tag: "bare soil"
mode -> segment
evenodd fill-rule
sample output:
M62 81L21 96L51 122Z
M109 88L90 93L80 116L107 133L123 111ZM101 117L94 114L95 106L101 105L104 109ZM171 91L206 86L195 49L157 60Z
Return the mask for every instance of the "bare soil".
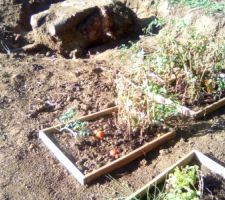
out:
M145 184L184 155L194 148L199 150L217 159L223 164L225 163L224 147L225 143L225 109L221 108L218 112L209 117L197 122L189 121L178 128L178 136L160 148L127 166L110 174L114 179L102 177L89 186L81 186L59 163L40 142L37 136L38 130L58 123L57 119L66 109L75 107L81 116L90 113L115 105L114 100L116 96L114 82L117 72L121 70L120 61L113 59L118 50L110 49L103 53L89 58L91 59L75 60L67 60L50 52L40 52L28 55L23 53L7 55L3 49L0 54L0 170L0 200L25 199L33 200L52 199L102 200L116 198L128 195ZM7 31L12 40L3 37L13 48L18 40L14 27L18 26L21 10L21 6L14 1L5 1L0 7L1 28L1 38ZM23 33L19 32L22 36L27 32L24 28ZM124 67L129 71L129 66Z

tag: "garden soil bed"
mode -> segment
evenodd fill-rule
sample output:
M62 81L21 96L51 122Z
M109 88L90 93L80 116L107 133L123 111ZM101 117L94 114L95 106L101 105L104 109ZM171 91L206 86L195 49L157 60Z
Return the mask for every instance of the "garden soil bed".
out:
M201 91L199 94L198 98L192 101L189 100L188 97L186 97L184 98L183 96L185 92L185 85L182 85L182 84L177 88L172 88L170 92L170 93L177 94L178 96L179 101L182 102L182 105L188 107L188 108L194 110L192 111L197 111L204 108L206 106L214 103L225 97L225 90L210 92L210 93L206 91Z
M161 191L166 192L169 187L166 183L169 176L169 174L173 173L174 169L178 167L181 168L187 166L187 165L191 166L198 165L198 172L197 178L198 176L201 183L197 181L195 186L197 190L202 192L201 200L221 200L225 199L225 168L200 152L195 150L193 150L170 167L168 168L139 190L131 195L125 200L143 200L152 199L152 197L156 198ZM182 182L182 177L180 181Z
M141 146L157 138L165 133L169 132L169 129L162 125L153 127L141 136L138 132L130 134L124 129L117 128L115 121L113 117L106 117L88 123L88 128L92 133L96 130L103 130L105 133L105 137L102 139L97 138L94 134L92 134L83 138L77 139L71 136L66 133L52 133L48 135L51 139L78 168L82 173L87 174L129 153ZM110 155L110 151L114 149L118 150L118 154L114 156Z

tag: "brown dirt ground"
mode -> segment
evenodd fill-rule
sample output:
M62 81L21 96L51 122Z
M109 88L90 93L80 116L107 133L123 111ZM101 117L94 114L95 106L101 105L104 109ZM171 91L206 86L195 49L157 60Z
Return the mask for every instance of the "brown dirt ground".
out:
M105 53L82 60L66 60L56 55L35 54L29 55L0 54L0 97L0 200L18 200L22 199L37 200L47 199L68 200L72 199L81 200L96 199L100 200L116 198L128 195L133 191L141 187L166 168L194 148L201 151L225 164L225 154L224 150L225 140L225 109L221 108L218 112L207 118L197 122L191 122L179 128L177 137L160 148L134 162L111 174L114 179L103 177L88 186L81 186L58 162L41 143L37 137L38 130L56 124L61 113L71 107L75 107L81 115L97 111L114 105L115 91L114 80L120 65L112 57L116 50L109 50ZM20 10L20 6L13 6L9 3L5 3L0 9L1 23L14 27L18 20L13 13ZM47 102L53 103L53 107L49 110L40 109Z

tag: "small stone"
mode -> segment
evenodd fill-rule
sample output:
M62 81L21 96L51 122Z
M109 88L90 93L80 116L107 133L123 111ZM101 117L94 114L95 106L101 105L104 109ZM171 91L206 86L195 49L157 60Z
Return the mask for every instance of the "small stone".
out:
M87 109L87 105L83 104L81 104L81 109L86 111Z
M67 98L67 102L71 102L76 98L73 96L68 96Z
M54 165L56 163L54 159L50 159L49 163L51 164L49 165Z
M57 168L57 164L53 164L52 166L53 168Z
M21 39L21 35L20 34L16 34L15 37L15 41L19 41L17 40Z
M111 102L110 102L106 104L106 108L110 108L115 106L115 102L113 101Z
M51 56L51 54L52 53L48 52L46 54L47 57Z
M29 189L33 186L30 185L25 185L26 188Z
M146 159L144 159L140 162L140 166L147 166L148 162Z
M97 156L97 161L100 162L104 160L104 157L100 156L98 158Z
M103 130L106 130L108 127L108 125L106 124L103 125Z
M34 143L33 145L32 143L28 148L29 151L33 150L35 147Z
M169 149L161 149L159 152L161 156L162 154L162 156L167 154L171 152L170 151Z

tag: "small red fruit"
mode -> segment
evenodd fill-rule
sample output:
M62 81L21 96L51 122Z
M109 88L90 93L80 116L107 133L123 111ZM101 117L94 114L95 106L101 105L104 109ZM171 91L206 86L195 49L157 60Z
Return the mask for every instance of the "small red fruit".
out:
M97 130L96 132L95 130L95 134L97 138L102 139L105 137L105 133L106 132Z
M110 151L110 156L116 157L119 153L118 149L115 148Z

